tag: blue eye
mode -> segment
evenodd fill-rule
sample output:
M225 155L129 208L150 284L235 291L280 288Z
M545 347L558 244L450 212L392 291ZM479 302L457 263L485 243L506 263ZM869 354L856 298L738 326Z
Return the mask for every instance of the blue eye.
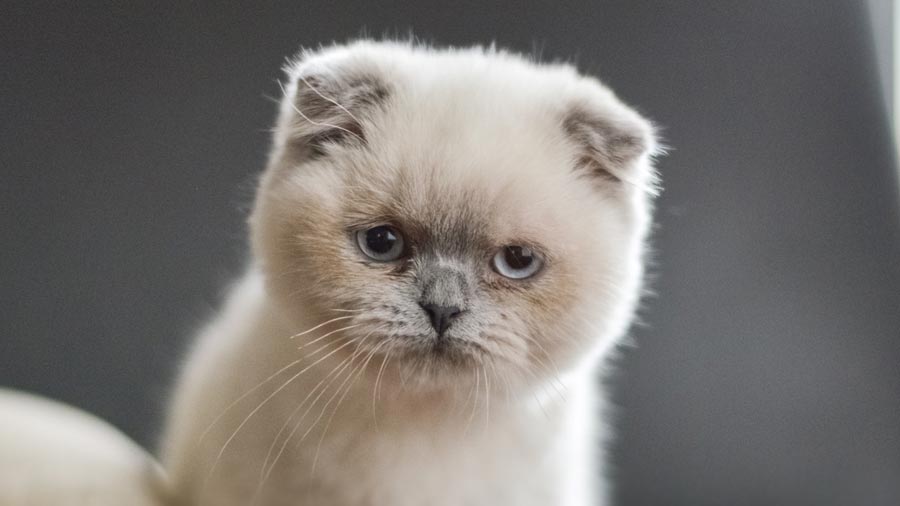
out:
M390 226L382 225L365 230L361 230L356 233L356 238L359 249L368 257L373 260L380 262L388 262L396 260L402 256L404 249L404 242L403 237L398 230Z
M524 279L532 276L538 272L543 265L542 261L536 252L525 246L512 245L501 248L493 258L492 263L495 270L503 276L512 279Z

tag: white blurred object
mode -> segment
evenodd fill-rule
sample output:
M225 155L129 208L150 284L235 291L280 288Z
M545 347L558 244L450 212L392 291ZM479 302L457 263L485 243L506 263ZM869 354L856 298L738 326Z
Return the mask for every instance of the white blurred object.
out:
M0 506L114 506L157 506L164 504L160 492L163 482L162 470L146 452L112 426L87 413L65 405L25 393L0 389Z

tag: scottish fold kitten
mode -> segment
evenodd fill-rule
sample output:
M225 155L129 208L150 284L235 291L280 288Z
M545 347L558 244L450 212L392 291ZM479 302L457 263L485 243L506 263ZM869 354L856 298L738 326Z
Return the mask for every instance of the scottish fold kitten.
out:
M253 261L218 316L200 336L179 381L164 442L164 463L180 500L193 506L333 506L587 505L604 503L596 373L607 353L628 326L641 291L642 260L655 182L651 161L656 145L652 126L595 79L581 76L570 66L541 64L495 49L439 49L407 44L363 41L305 53L289 65L271 156L259 187L250 222Z

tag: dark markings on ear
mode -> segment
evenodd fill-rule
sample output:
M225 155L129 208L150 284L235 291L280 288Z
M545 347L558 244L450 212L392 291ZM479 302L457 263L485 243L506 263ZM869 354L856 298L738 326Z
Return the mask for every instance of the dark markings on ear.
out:
M318 133L311 135L306 138L305 143L313 157L320 157L325 155L325 145L329 144L346 144L358 141L363 143L365 140L364 133L360 125L355 122L347 122L336 128L327 128Z
M305 146L313 157L325 155L325 147L330 144L366 143L365 119L370 116L374 109L385 103L389 95L388 87L374 77L365 75L345 76L340 74L326 75L322 73L313 73L297 77L296 92L293 104L296 112L293 123L293 141Z
M590 111L582 107L575 107L568 112L563 121L563 127L568 136L578 145L581 151L578 161L579 168L586 170L591 174L612 181L621 182L634 162L649 149L648 142L648 127L638 123L632 118L606 118L602 114Z

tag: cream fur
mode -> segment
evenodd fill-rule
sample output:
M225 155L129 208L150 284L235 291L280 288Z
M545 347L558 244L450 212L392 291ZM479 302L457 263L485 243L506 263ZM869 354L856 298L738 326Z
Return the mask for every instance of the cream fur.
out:
M360 42L305 54L290 67L269 166L261 182L251 223L254 258L247 274L233 289L223 310L201 335L178 382L164 443L164 462L182 502L195 506L298 505L447 506L453 505L582 506L604 502L599 425L594 422L600 401L594 389L602 359L628 327L641 290L643 250L655 180L649 160L656 147L651 126L602 85L564 65L539 65L493 49L440 50L401 44ZM428 354L430 326L415 304L418 283L431 269L454 269L471 289L466 312L449 331L453 341L479 350L453 364ZM385 220L400 223L418 249L402 272L363 262L347 230ZM519 284L493 274L488 264L492 248L524 241L538 246L547 259L543 272Z
M162 471L150 456L114 428L86 413L58 403L23 393L0 389L0 506L160 506L164 504Z

